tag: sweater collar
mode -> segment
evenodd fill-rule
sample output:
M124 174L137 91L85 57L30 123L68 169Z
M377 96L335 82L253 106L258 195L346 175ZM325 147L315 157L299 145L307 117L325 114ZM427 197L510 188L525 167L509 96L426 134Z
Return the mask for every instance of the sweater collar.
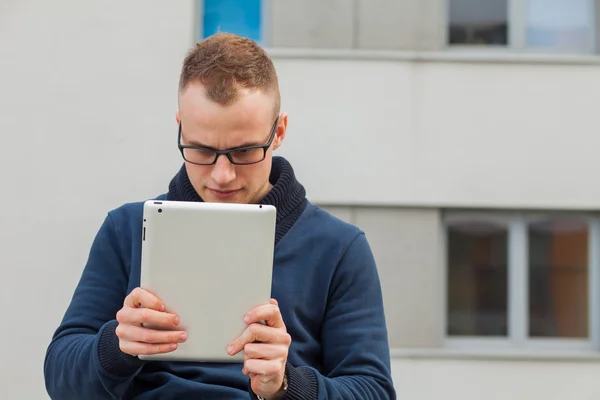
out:
M269 180L273 187L265 197L261 200L259 204L271 205L277 209L276 222L275 242L276 244L291 227L303 211L307 204L306 193L305 188L297 180L293 169L290 163L282 157L272 157L272 167ZM203 200L192 186L184 164L170 183L166 200L175 201L202 202Z

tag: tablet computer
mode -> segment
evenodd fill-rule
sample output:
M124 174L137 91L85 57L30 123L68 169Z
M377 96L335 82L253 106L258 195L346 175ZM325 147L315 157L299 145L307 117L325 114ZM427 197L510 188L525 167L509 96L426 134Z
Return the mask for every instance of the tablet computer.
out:
M275 207L268 205L163 201L150 200L144 203L141 266L141 287L154 294L163 301L166 310L176 313L180 318L180 324L175 330L186 330L189 338L173 352L155 355L139 355L140 359L151 360L214 362L243 362L243 351L232 357L226 351L227 345L241 334L247 327L243 321L243 316L255 306L269 303L271 291L276 213Z

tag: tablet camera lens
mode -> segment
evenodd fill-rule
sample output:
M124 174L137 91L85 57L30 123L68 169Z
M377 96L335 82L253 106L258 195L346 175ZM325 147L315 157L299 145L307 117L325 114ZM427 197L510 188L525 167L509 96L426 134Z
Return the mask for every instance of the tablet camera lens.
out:
M159 213L162 213L162 209L160 207L158 210Z
M262 208L262 205L259 205L259 208Z

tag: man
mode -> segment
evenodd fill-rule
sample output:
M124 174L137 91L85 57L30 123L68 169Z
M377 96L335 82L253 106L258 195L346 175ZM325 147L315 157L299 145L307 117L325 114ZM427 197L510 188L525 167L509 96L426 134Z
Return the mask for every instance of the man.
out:
M171 352L187 339L186 332L145 328L143 322L174 328L178 323L178 316L167 312L159 299L140 287L140 269L142 202L125 205L109 212L92 245L87 263L68 309L48 348L44 368L47 391L53 399L326 399L396 399L390 372L390 358L380 284L374 259L364 234L358 229L335 218L309 202L289 163L285 159L271 155L285 139L288 115L280 112L280 97L276 72L267 54L251 40L230 34L217 34L199 43L186 57L180 76L178 122L179 145L184 161L183 166L170 183L168 193L157 197L166 200L271 204L277 208L272 295L271 302L248 311L245 320L248 329L227 349L231 355L244 351L244 364L144 362L137 355Z

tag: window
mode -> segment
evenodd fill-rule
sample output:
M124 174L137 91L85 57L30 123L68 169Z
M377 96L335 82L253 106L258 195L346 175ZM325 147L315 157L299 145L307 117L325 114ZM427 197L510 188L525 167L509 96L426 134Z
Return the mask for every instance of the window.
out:
M447 312L446 335L449 345L471 345L475 342L508 346L551 346L571 349L598 348L600 344L600 305L597 300L600 296L600 218L581 214L523 214L491 213L450 213L445 216L445 261L447 278L446 305Z
M453 46L469 46L502 47L517 50L557 52L590 53L595 51L595 14L594 0L448 0L448 45Z
M508 276L507 259L507 249L508 231L505 224L494 221L484 221L473 219L448 224L448 314L448 334L454 336L506 336L508 324L507 280Z
M530 220L527 225L529 290L529 336L534 337L588 338L588 331L589 239L589 228L587 222L579 219L555 219Z
M508 0L450 0L449 17L449 44L508 45Z
M201 14L201 38L207 37L217 32L226 32L233 33L253 39L260 44L264 42L263 25L263 6L261 0L201 0L199 9Z
M569 51L585 52L592 49L594 33L593 24L594 19L593 0L528 0L527 4L526 33L526 47L534 49L551 49Z

